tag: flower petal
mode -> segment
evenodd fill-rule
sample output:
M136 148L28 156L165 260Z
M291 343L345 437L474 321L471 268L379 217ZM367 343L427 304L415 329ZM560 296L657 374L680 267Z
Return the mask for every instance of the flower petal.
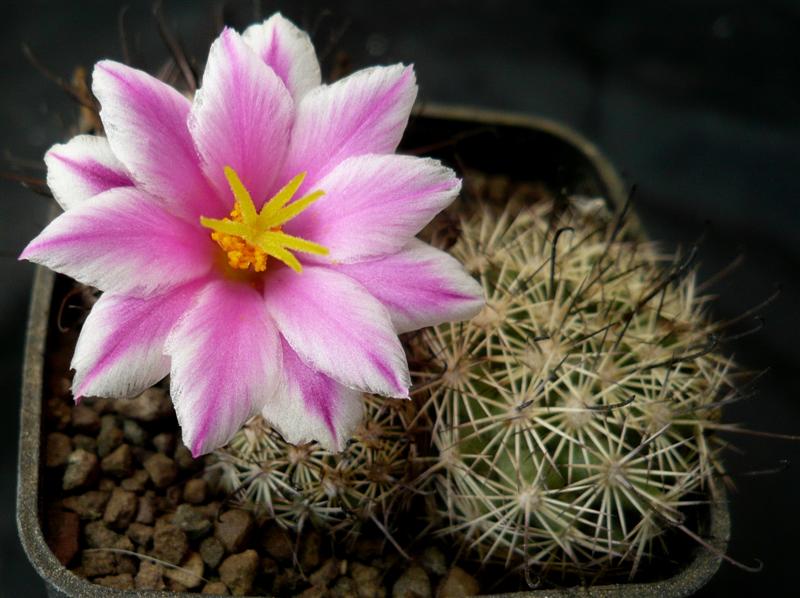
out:
M112 151L106 138L92 135L77 135L65 144L57 144L50 148L44 157L47 168L47 183L56 200L64 210L70 209L86 199L112 188L130 186L134 184L128 172Z
M467 320L476 315L484 304L484 295L481 285L469 275L454 257L414 238L405 249L393 255L371 261L335 266L336 270L350 276L361 284L388 309L397 332L402 333L445 322Z
M320 267L306 266L299 275L288 268L276 269L265 281L265 303L279 330L289 344L305 363L348 387L398 398L407 398L410 385L408 367L402 346L394 330L387 310L360 285L345 275Z
M20 257L43 265L101 290L141 297L152 295L205 275L213 265L214 245L200 226L194 226L166 212L154 199L135 187L119 187L85 200L78 206L58 216L27 246Z
M413 68L399 64L386 67L373 67L359 71L331 85L317 87L305 95L298 105L296 118L282 179L287 181L300 172L307 172L304 188L310 187L345 158L370 153L390 153L396 149L407 123L417 92Z
M278 12L262 23L252 25L243 32L243 39L254 51L283 81L295 100L299 101L307 92L321 84L320 68L312 42L307 33L296 26Z
M307 366L282 338L283 372L283 382L281 389L262 411L262 416L280 431L286 441L293 444L301 444L314 440L318 441L322 447L332 451L341 450L364 417L362 393L343 386L327 376Z
M194 306L173 329L166 342L166 352L171 358L171 391L184 442L196 457L226 444L247 419L259 412L276 392L280 382L281 360L279 336L264 310L262 297L250 285L215 280L201 291Z
M170 330L191 304L204 282L196 281L147 300L105 293L93 307L82 328L74 353L71 366L75 371L73 382L73 393L76 400L84 396L95 396L125 398L136 396L169 374L170 360L163 352L165 340Z
M226 28L217 40L212 44L201 88L196 95L189 119L189 128L201 158L206 176L213 183L221 197L229 197L231 207L234 200L223 170L227 166L232 167L252 196L257 208L265 200L278 173L288 142L293 116L293 101L283 82L260 60L235 31Z
M284 227L288 233L321 244L329 249L329 259L338 262L351 262L395 253L404 247L435 215L452 202L459 192L461 183L452 170L444 166L437 160L397 155L365 155L346 159L316 185L326 194Z
M202 172L197 154L187 124L191 103L176 90L146 73L106 59L96 64L94 71L92 89L101 104L100 116L113 152L127 168L139 186L161 200L174 213L194 221L201 215L216 217L226 214L229 210L212 189Z

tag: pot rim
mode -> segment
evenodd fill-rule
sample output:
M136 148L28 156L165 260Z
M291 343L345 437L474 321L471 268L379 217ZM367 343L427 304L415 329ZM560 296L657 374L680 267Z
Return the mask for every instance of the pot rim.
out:
M37 265L29 311L24 357L21 401L17 496L17 525L21 543L33 567L46 583L49 595L94 598L109 596L172 598L196 594L159 591L114 590L95 584L73 573L59 562L46 543L40 520L41 499L39 493L42 472L41 461L43 447L42 422L44 361L51 299L56 273ZM579 594L600 598L624 595L647 597L686 596L705 585L718 570L730 536L730 517L721 483L715 479L712 494L718 497L710 506L709 550L698 547L694 549L694 557L686 567L670 578L646 583L618 584L559 590L536 590L493 595L498 597L539 598ZM598 147L572 128L547 118L471 107L441 104L426 104L414 109L413 116L530 129L546 133L575 148L589 161L611 204L619 208L625 203L627 191L615 168Z

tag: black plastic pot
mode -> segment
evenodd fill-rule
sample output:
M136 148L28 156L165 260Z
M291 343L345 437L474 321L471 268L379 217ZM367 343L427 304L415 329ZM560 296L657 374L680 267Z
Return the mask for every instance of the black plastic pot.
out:
M438 155L448 161L490 173L503 173L513 178L542 181L558 188L565 187L572 193L605 198L616 207L625 202L626 190L613 167L597 148L571 129L547 119L455 107L426 106L412 118L404 140L404 148L419 153ZM50 595L87 598L119 596L178 597L178 593L121 591L105 588L73 574L57 560L46 544L42 524L42 497L40 493L43 457L42 433L44 356L47 350L47 332L55 275L41 266L36 272L27 332L22 390L21 429L18 470L17 521L22 544L34 567L44 580ZM703 533L714 552L697 546L686 557L686 566L673 577L650 583L621 584L564 590L540 590L503 595L519 597L594 596L668 597L689 595L707 583L717 570L730 535L730 519L724 500L712 501L701 521ZM720 488L717 497L725 496Z

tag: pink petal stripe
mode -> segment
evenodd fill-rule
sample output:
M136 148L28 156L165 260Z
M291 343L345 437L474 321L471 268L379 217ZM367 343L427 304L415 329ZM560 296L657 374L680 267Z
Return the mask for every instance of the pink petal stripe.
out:
M139 186L161 200L170 211L195 223L201 215L216 217L224 215L229 211L204 177L187 124L190 102L176 90L146 73L106 59L98 63L94 68L92 89L101 104L100 116L113 152L127 168Z
M278 12L262 23L252 25L243 32L243 38L254 51L283 81L295 100L299 101L307 92L321 84L320 68L312 42L307 33L301 30Z
M455 258L414 238L401 252L377 260L334 266L336 270L353 278L361 284L388 309L397 332L402 333L445 322L467 320L476 315L484 304L484 295L480 284L468 274Z
M149 299L141 299L105 293L94 306L84 324L76 346L71 366L75 371L73 382L73 392L76 401L85 396L125 398L136 396L169 374L170 360L164 353L164 342L170 330L191 304L204 282L196 281Z
M435 160L407 156L370 154L346 159L316 185L326 193L323 197L284 227L288 233L308 239L327 247L330 252L328 259L337 262L352 262L391 254L400 250L439 212L453 201L460 189L460 181L451 170Z
M118 187L85 200L78 206L58 216L27 246L20 257L46 266L86 284L110 292L141 297L153 295L203 276L212 268L216 247L203 228L190 224L166 212L155 199L135 187Z
M233 205L233 197L224 173L225 166L231 166L237 173L258 207L267 199L279 171L288 142L293 116L293 101L282 81L253 52L235 31L226 28L217 40L212 44L201 88L196 95L189 119L189 128L203 163L203 170L221 197L228 198L229 206Z
M171 358L171 391L184 441L196 457L226 444L248 418L260 412L273 396L280 385L281 357L279 336L264 310L262 296L248 285L222 280L211 283L200 292L196 304L173 329L166 342L166 352Z
M363 417L362 393L343 386L327 376L308 367L282 338L283 370L283 385L274 398L262 411L262 416L281 432L285 440L293 444L301 444L315 440L327 450L340 451Z
M64 210L70 209L86 199L112 188L133 185L133 181L123 165L114 155L106 138L92 135L77 135L65 144L56 144L44 155L47 168L47 183L56 200Z
M280 332L292 348L308 366L325 374L347 387L398 398L407 398L410 384L408 368L404 352L385 308L360 285L349 277L321 267L306 266L300 275L287 268L278 268L265 279L265 303Z
M290 145L283 171L282 181L286 181L301 172L308 172L303 189L308 189L340 162L348 157L372 153L390 153L396 149L407 123L417 92L413 68L399 65L364 69L331 85L317 87L306 94L297 106L297 114Z

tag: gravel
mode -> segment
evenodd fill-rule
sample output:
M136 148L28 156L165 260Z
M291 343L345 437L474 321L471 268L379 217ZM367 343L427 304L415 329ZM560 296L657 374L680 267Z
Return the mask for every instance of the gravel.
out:
M392 598L431 598L432 594L430 581L425 569L418 565L412 565L397 579L392 589Z
M461 568L457 566L453 566L441 581L436 592L436 598L460 598L466 596L473 596L478 594L480 590L479 584L476 579Z
M128 527L135 517L138 504L137 496L132 492L117 488L112 493L105 510L103 517L103 521L111 527L115 529L123 530Z
M156 487L162 489L167 487L173 483L178 473L178 469L174 460L161 453L156 453L148 457L144 462L144 467Z
M63 477L62 487L64 491L72 490L86 486L90 484L97 478L98 472L98 459L96 455L86 450L80 448L75 450L69 455Z
M215 524L215 535L220 541L228 552L232 553L241 551L247 542L254 528L254 521L253 516L250 512L238 509L234 509L222 513L217 520Z
M172 524L166 523L160 521L156 526L153 536L153 548L150 555L167 562L177 565L181 562L189 548L188 539L184 531Z
M473 587L474 579L449 567L443 552L434 546L420 547L412 564L396 555L381 533L362 535L354 544L333 542L329 532L319 532L310 521L301 536L282 528L274 519L239 508L210 485L204 469L210 461L193 459L180 439L180 433L164 389L154 389L131 401L104 401L88 398L78 407L71 406L68 395L49 401L45 419L48 429L45 451L45 487L60 489L46 496L47 540L58 559L77 574L106 587L133 590L167 590L239 595L250 593L281 596L369 598L433 596L454 596Z
M221 580L230 590L233 595L246 595L251 591L258 567L259 563L259 557L255 550L250 549L241 553L232 555L226 558L220 565L219 570Z

